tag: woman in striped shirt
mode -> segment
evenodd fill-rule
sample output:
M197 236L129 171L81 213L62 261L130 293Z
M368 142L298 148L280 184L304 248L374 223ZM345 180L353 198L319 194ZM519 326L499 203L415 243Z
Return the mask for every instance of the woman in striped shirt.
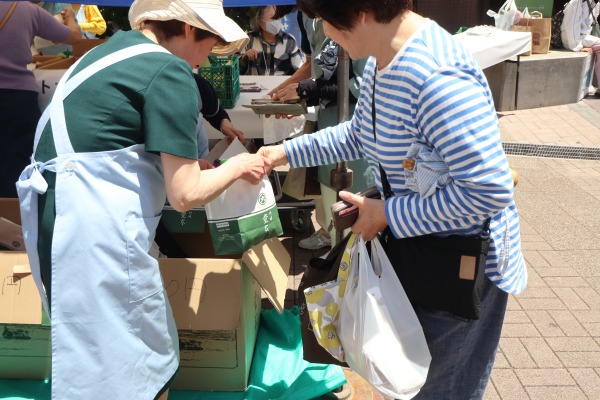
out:
M499 126L490 90L482 71L468 51L436 23L412 12L412 0L298 0L299 9L323 19L326 35L345 48L353 60L371 56L365 67L359 100L352 119L348 122L288 141L279 146L263 147L260 152L271 159L274 165L289 163L292 168L326 164L365 157L377 172L382 165L394 195L386 200L365 199L348 192L340 192L341 198L358 206L361 215L351 229L369 240L388 227L396 238L433 234L473 235L481 232L485 219L490 218L491 241L485 273L486 277L482 295L482 317L477 320L462 320L447 312L414 305L423 328L432 357L427 381L415 399L479 399L483 396L495 358L509 293L516 294L524 289L528 277L521 251L519 220L514 200L512 176L501 144ZM437 151L448 166L451 182L426 197L408 190L402 163L408 149L414 141L426 144ZM377 186L382 190L381 176L377 175Z

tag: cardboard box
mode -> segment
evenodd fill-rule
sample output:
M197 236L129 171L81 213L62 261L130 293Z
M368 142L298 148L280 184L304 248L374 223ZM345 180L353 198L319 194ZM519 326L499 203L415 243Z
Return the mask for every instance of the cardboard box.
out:
M73 56L82 56L88 51L97 46L107 41L109 39L85 39L76 44L72 45L73 51Z
M56 55L51 55L47 56L41 55L33 55L32 58L32 62L35 66L37 68L41 67L45 65L53 63L60 60L64 59L64 57Z
M58 59L52 60L40 64L35 68L38 70L66 70L74 64L79 57L77 56L70 56L72 57L65 58L59 57Z
M183 259L160 259L159 264L176 322L180 339L180 370L172 388L184 390L241 391L246 390L260 320L261 302L261 287L276 308L283 311L291 257L277 238L270 239L239 255L215 256L209 232L205 229L200 233L172 233L173 237L186 253L194 257ZM0 378L44 379L50 377L50 329L47 321L43 319L41 301L30 273L27 273L27 255L22 252L0 252L0 269L6 288L0 297L0 331L5 332L0 339ZM0 199L0 216L20 224L20 216L17 199Z
M80 57L86 53L86 52L100 44L105 42L108 39L86 39L72 46L73 52L73 56L66 58L58 57L58 59L48 59L37 65L36 69L66 70ZM42 56L35 56L38 57L44 57Z
M59 81L69 67L81 56L94 47L106 41L108 39L85 39L72 47L73 56L65 59L61 57L53 60L46 58L43 64L32 70L38 86L38 105L43 111L48 105Z
M160 268L174 314L180 338L180 370L172 388L184 390L241 391L246 390L260 320L261 300L261 287L276 308L282 312L287 286L287 277L291 258L277 237L267 240L241 255L215 256L209 232L206 228L202 234L171 234L186 253L195 257L186 259L159 259Z
M30 271L26 252L8 251L0 251L0 277L1 281L0 298L0 379L45 379L50 378L51 368L51 355L50 324L42 310L42 306L38 291ZM21 224L18 199L0 199L0 216L18 224Z

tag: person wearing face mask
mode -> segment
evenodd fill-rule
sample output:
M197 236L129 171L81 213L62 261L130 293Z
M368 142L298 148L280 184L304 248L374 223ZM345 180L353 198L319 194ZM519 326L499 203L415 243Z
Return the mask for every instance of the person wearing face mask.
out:
M253 29L248 35L250 39L248 44L240 57L240 73L251 75L292 75L304 62L303 54L298 47L295 38L290 34L283 31L280 19L273 19L276 12L276 6L264 6L258 8L256 15L253 19L252 24Z

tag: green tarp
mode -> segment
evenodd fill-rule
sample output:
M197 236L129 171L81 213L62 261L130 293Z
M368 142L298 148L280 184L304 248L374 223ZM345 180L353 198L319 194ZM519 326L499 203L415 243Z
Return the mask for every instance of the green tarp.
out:
M314 364L304 361L302 357L302 347L298 309L295 305L291 310L285 310L281 316L276 310L262 310L261 321L249 380L250 384L245 392L221 392L171 391L168 400L305 400L318 397L346 383L345 375L340 367L331 365ZM0 400L50 400L50 383L45 381L17 380L0 380Z

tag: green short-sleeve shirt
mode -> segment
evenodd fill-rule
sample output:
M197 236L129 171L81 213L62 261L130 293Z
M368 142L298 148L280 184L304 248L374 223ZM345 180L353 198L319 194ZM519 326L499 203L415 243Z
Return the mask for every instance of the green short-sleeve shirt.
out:
M197 159L197 136L196 131L199 112L199 94L189 65L181 59L169 53L154 52L138 55L114 64L98 72L86 80L64 100L65 119L70 140L76 152L96 152L116 150L143 143L147 152L164 153L191 159ZM55 174L45 170L44 175L49 186L47 192L39 198L39 231L38 248L42 277L49 299L50 289L51 247L55 216L54 198ZM96 61L115 52L139 44L154 43L138 31L123 31L116 34L109 40L86 55L71 76L74 76L84 68ZM45 162L56 157L51 123L47 122L35 154L36 161Z
M70 139L76 152L88 152L118 150L136 144L145 144L147 152L161 152L192 159L197 159L197 142L196 129L199 111L199 97L190 66L186 62L171 54L165 53L147 53L130 58L112 65L97 73L81 84L64 102L66 123ZM109 41L90 52L79 64L72 77L92 63L108 55L131 46L152 42L138 31L117 32ZM48 161L56 156L50 122L45 128L36 153L36 161Z

